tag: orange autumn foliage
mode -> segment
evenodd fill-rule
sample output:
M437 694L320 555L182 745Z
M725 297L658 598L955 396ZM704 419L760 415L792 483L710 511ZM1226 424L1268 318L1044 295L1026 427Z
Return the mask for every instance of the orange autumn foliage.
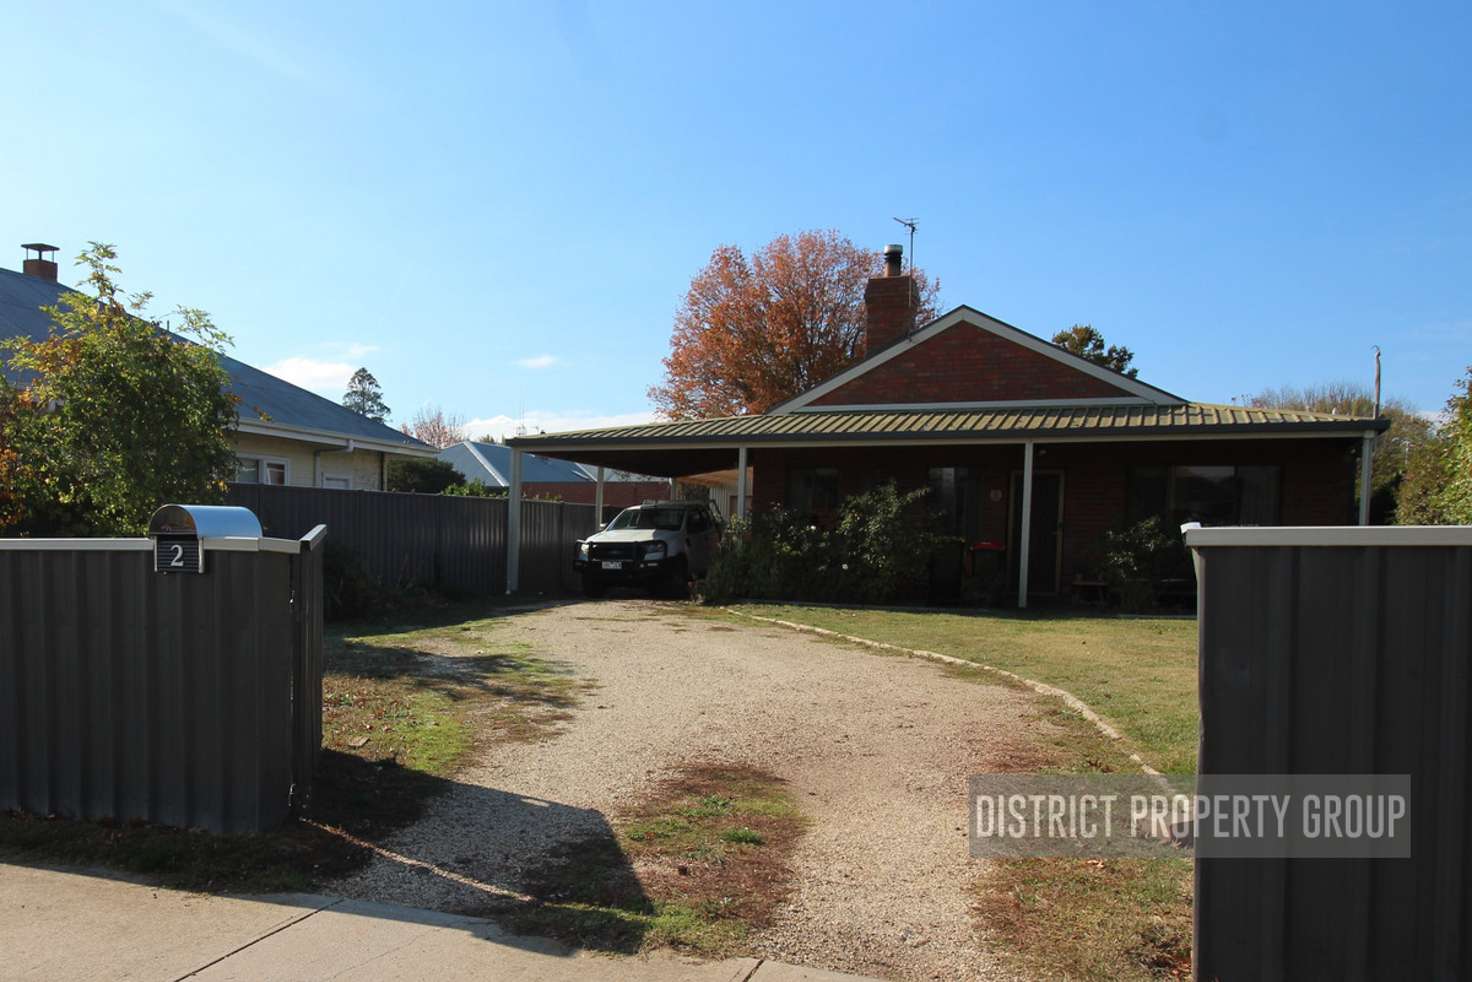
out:
M748 257L737 246L718 246L705 267L696 274L676 316L664 382L648 390L651 400L666 418L678 420L761 413L844 370L865 355L864 289L868 279L883 272L882 252L861 248L831 229L780 236ZM929 282L922 270L916 270L920 324L934 317L939 284Z

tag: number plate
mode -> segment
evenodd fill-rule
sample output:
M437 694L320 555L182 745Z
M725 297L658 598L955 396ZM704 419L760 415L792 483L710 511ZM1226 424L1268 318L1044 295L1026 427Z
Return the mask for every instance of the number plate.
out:
M191 536L159 536L155 543L155 571L163 573L202 573L202 558L199 540Z
M601 561L601 568L605 570L621 570L623 565L621 561Z

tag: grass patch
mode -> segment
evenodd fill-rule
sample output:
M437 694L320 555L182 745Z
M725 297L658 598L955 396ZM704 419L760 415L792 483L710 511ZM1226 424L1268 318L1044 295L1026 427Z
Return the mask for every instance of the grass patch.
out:
M1030 975L1047 978L1098 978L1121 979L1189 978L1191 965L1191 866L1188 860L1083 860L1060 858L1038 858L990 862L977 887L976 915L994 948Z
M1118 618L1071 614L973 614L833 608L797 605L740 604L735 610L795 622L910 648L928 650L1000 668L1068 690L1117 726L1147 761L1165 773L1190 773L1195 771L1198 727L1196 621L1170 618Z
M612 833L565 845L531 876L528 889L537 902L506 915L515 930L549 936L586 948L624 953L665 946L715 958L736 952L750 932L769 923L773 909L791 892L790 855L806 825L780 779L756 769L725 766L698 766L685 769L615 821Z
M988 947L1026 977L1136 979L1189 978L1191 965L1193 867L1188 859L1075 859L1050 857L988 861L973 887L975 918ZM1139 772L1118 742L1103 736L1093 724L1057 700L1039 697L1026 687L1009 683L1032 696L1035 711L1021 737L1002 738L997 757L988 763L991 770L1053 774ZM992 676L955 668L956 677L986 683Z
M314 791L301 820L292 819L276 832L257 835L220 835L133 822L77 821L10 813L0 814L0 858L14 861L104 867L146 876L163 885L188 889L266 892L307 890L361 866L372 854L333 830L338 829L372 843L418 819L431 799L453 787L452 777L478 749L499 742L543 738L553 732L590 684L498 635L501 622L494 605L463 605L415 612L416 620L330 626L325 636L323 750Z

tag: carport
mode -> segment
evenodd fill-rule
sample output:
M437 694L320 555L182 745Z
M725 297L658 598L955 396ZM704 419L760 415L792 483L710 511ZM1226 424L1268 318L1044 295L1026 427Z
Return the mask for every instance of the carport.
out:
M744 514L749 493L754 511L779 504L822 515L812 493L817 485L822 507L890 477L904 487L939 487L948 498L937 503L954 518L956 533L966 541L1006 542L1009 584L1022 608L1032 596L1063 594L1082 574L1105 531L1124 526L1142 508L1165 519L1167 529L1187 520L1210 524L1319 525L1368 524L1368 497L1355 504L1355 470L1367 481L1371 447L1386 421L1298 411L1197 403L1094 402L1076 399L1073 403L940 404L924 407L782 407L763 415L641 425L512 438L507 587L518 583L522 453L573 460L597 468L600 506L604 470L617 469L671 478L735 468L738 482L736 515Z

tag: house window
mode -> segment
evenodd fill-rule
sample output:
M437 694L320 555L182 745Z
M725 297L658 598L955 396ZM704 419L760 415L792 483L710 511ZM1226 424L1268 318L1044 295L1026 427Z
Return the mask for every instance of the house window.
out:
M790 468L787 477L787 505L803 518L829 518L835 514L839 506L838 473L836 468L817 467L813 468Z
M965 467L932 467L929 471L929 493L925 506L939 514L944 530L971 543L981 540L981 512L978 480L975 470Z
M1188 522L1199 522L1204 525L1274 525L1279 523L1279 501L1280 468L1273 466L1180 465L1132 468L1130 476L1129 516L1132 523L1151 516L1159 517L1168 530Z
M289 466L286 460L278 458L252 457L237 457L236 483L284 485L288 484L289 474Z
M322 478L322 487L327 489L350 490L352 486L351 478L346 476L330 475L324 474Z

